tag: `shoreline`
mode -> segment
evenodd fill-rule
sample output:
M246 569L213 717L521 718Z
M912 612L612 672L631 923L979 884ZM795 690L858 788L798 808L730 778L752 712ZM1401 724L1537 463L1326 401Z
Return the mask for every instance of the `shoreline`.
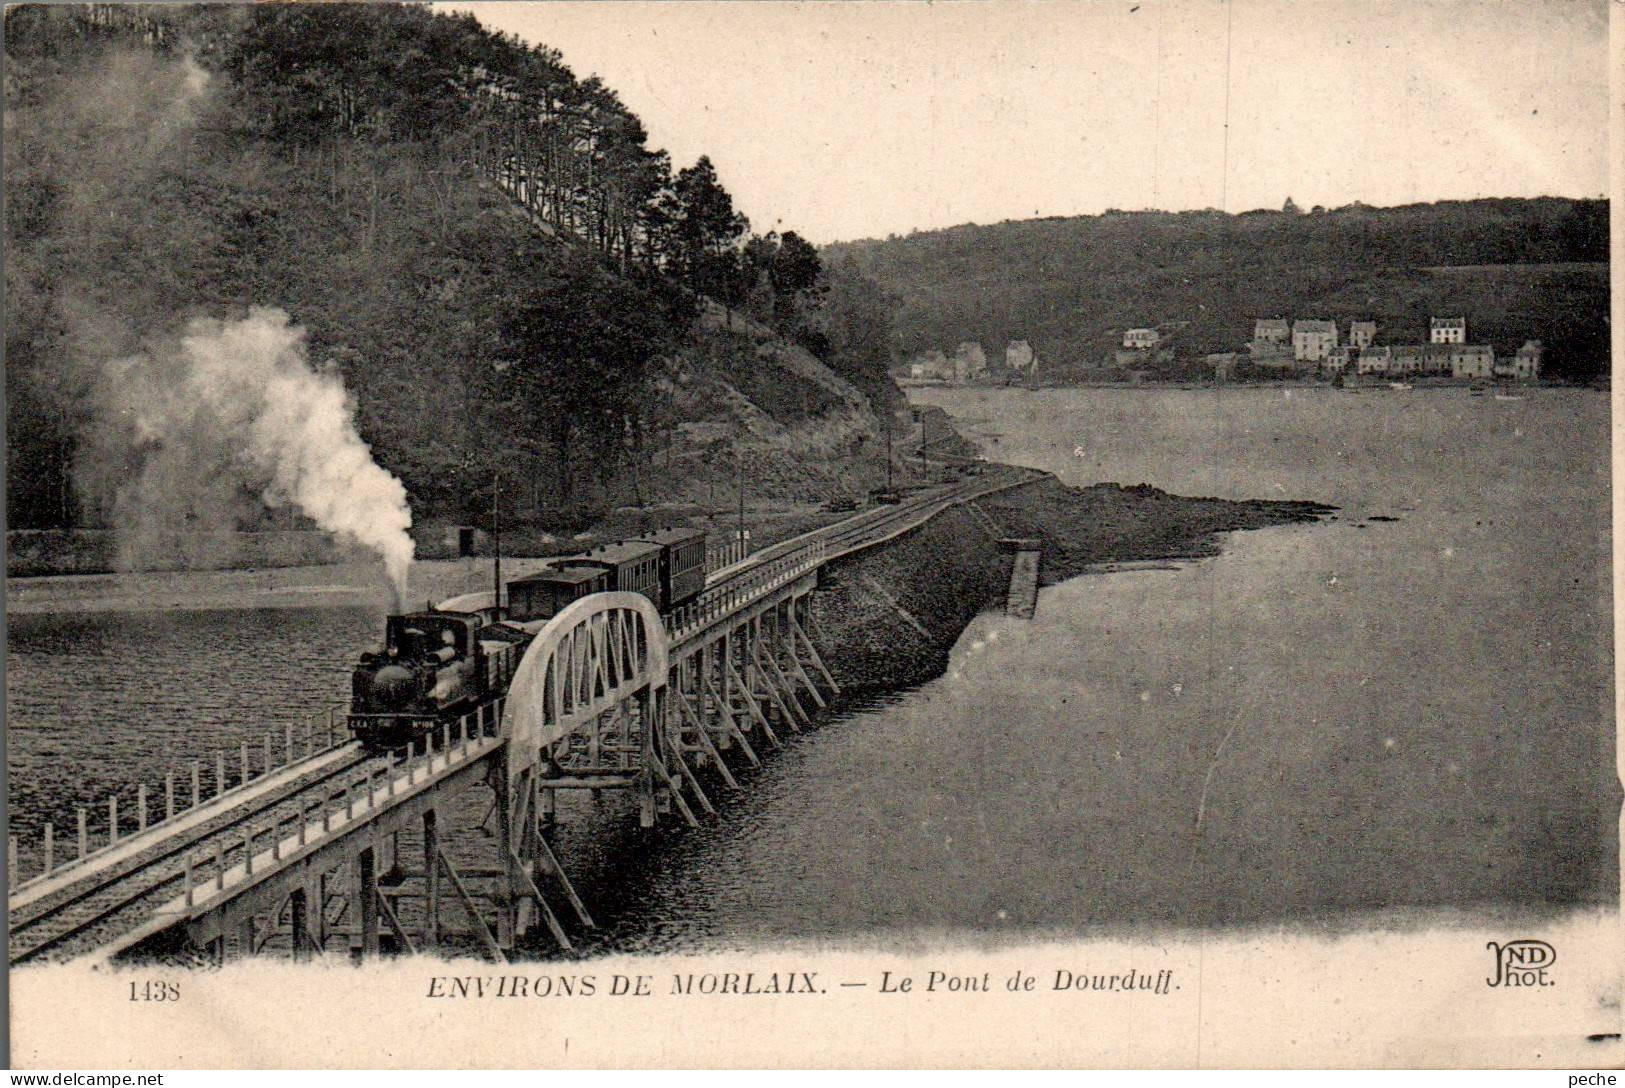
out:
M1163 564L1212 556L1222 551L1221 534L1291 524L1323 522L1336 515L1336 507L1308 501L1240 500L1178 496L1144 484L1125 487L1111 482L1072 489L1051 475L1028 486L951 509L889 544L829 564L815 600L815 616L832 645L823 648L837 681L856 695L891 692L933 679L946 669L951 649L974 617L1004 601L1013 557L999 549L998 540L1011 536L1040 541L1039 588L1124 564Z
M1045 542L1040 584L1049 585L1103 563L1173 560L1213 553L1215 533L1316 517L1331 510L1318 504L1193 498L1169 495L1152 488L1100 484L1080 489L1068 488L1051 478L1010 493L979 501L976 506L1008 530L1001 535L1037 537ZM283 608L358 607L387 611L391 596L380 563L364 559L328 564L191 571L60 574L6 579L6 610L12 615L244 610ZM946 512L895 542L831 565L832 576L842 569L865 570L871 555L887 554L920 536L936 539L943 524L951 525L950 535L988 541L985 554L965 560L981 573L963 587L981 607L998 594L987 587L1002 580L996 569L1002 560L984 522L960 506ZM410 599L443 597L486 587L491 576L491 559L478 557L455 560L419 559L412 568ZM504 556L503 576L528 574L549 562L546 557ZM919 572L938 566L929 549L917 557ZM887 581L908 582L888 574Z

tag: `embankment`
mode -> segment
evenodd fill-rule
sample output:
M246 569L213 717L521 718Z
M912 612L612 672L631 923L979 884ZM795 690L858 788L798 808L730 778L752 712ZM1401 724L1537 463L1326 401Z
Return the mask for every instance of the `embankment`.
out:
M1043 543L1040 584L1050 585L1107 562L1191 558L1217 553L1219 533L1322 519L1332 509L1315 503L1178 497L1145 485L1124 488L1112 483L1072 489L1051 478L951 509L898 539L830 565L814 606L832 672L843 687L854 692L890 690L923 682L944 671L952 646L975 615L1002 602L1008 583L1010 556L999 551L997 540L1007 537L1036 538Z

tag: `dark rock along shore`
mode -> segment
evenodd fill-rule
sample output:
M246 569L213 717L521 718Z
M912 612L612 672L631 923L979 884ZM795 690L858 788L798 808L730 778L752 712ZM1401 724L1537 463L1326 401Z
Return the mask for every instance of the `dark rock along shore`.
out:
M1007 536L1041 540L1040 585L1052 585L1106 562L1189 559L1218 553L1218 533L1324 519L1334 509L1317 503L1180 497L1145 485L1100 484L1079 490L1051 478L975 502L982 516L965 506L955 507L892 542L828 565L814 602L815 618L827 642L823 649L834 677L851 693L893 690L924 682L944 672L952 646L976 614L1003 601L1011 557L998 551L997 540Z

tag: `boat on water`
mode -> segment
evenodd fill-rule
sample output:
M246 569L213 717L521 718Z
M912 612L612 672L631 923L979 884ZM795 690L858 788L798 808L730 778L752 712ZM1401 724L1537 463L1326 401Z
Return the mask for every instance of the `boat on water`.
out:
M1498 401L1521 401L1525 399L1525 396L1516 394L1504 394L1498 393L1494 395L1494 399Z
M1413 388L1411 384L1400 382L1391 382L1387 384L1389 388L1395 390L1409 390Z

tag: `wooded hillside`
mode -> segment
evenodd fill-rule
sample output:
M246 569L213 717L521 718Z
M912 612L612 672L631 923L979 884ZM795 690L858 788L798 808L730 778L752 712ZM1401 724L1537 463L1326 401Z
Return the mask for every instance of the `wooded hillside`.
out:
M1404 206L1246 212L1109 212L1103 215L974 225L827 247L825 256L848 257L902 299L897 324L900 348L909 353L977 340L995 357L1012 338L1030 340L1050 370L1100 363L1126 328L1182 323L1175 344L1185 357L1238 349L1250 338L1255 317L1304 317L1379 320L1379 341L1398 343L1425 340L1429 314L1467 315L1472 339L1512 352L1528 337L1546 341L1551 372L1583 380L1606 370L1608 344L1608 202L1544 198L1483 200Z
M854 329L854 314L887 318L874 285L827 267L796 234L752 236L709 160L676 171L609 87L574 75L556 53L417 6L384 4L14 6L6 14L7 367L8 509L12 528L104 523L124 470L106 438L117 409L107 364L175 337L189 319L275 305L306 330L312 363L342 375L377 460L405 482L417 517L463 518L488 507L493 469L526 483L518 517L543 505L567 521L638 497L639 463L710 465L717 444L769 439L788 447L797 428L861 434L874 428L871 403L891 400L889 329ZM764 351L761 334L696 320L718 302L770 329L776 348Z

